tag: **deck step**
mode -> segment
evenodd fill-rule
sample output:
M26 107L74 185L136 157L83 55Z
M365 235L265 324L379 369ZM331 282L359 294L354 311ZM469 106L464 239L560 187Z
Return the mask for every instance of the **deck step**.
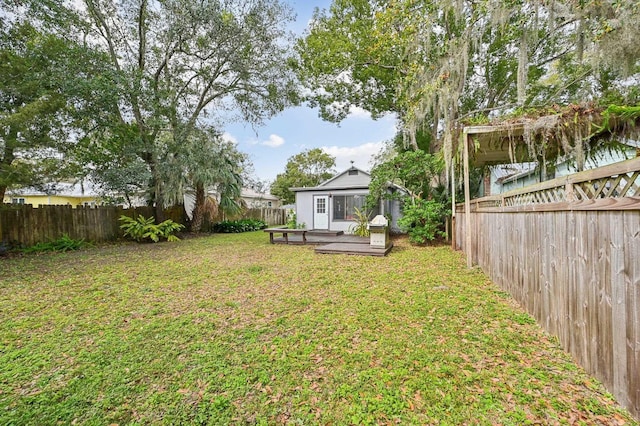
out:
M382 257L387 255L391 250L394 244L390 244L387 248L372 248L369 244L339 243L330 243L330 244L319 246L315 248L315 252L325 254L346 254L355 255L378 256Z
M342 235L345 233L342 231L322 230L321 229L315 230L317 229L312 229L307 231L307 235L331 236L337 236Z

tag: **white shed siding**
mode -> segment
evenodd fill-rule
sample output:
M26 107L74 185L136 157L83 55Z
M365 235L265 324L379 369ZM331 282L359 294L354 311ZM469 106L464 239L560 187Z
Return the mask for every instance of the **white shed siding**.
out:
M327 188L332 188L339 187L343 188L348 187L357 187L368 186L371 180L370 175L358 170L354 170L359 174L355 175L349 175L348 171L334 179L322 185Z
M295 188L296 200L296 212L298 225L304 223L307 229L315 229L314 218L314 196L319 196L324 195L328 196L329 220L329 230L334 231L342 231L346 233L350 233L351 229L356 222L353 220L340 220L334 219L334 197L339 196L353 196L357 195L366 196L369 192L368 188L371 178L369 174L357 169L350 169L355 170L359 173L350 175L348 170L338 175L331 180L327 181L316 187L310 188ZM391 230L396 232L399 231L397 224L397 220L401 215L400 203L396 200L391 201L387 200L385 203L385 213L391 214L392 218Z
M313 221L313 196L324 195L329 196L329 229L333 231L342 231L348 234L355 221L351 220L334 220L333 213L334 204L333 203L333 197L343 195L359 195L366 196L368 193L368 189L347 189L337 190L315 191L300 191L296 192L296 207L297 223L305 223L307 229L312 229L315 227Z
M384 215L391 218L390 227L390 231L394 233L401 233L401 230L398 224L398 220L401 216L401 204L400 200L394 199L390 200L386 200L383 202L384 206Z
M309 229L313 228L313 192L296 192L296 219L298 224L305 224L305 227Z

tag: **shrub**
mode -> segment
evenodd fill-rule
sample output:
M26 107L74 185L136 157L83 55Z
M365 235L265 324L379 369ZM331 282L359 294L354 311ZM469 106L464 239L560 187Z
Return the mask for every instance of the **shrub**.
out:
M124 235L129 237L138 242L149 241L157 242L164 238L168 241L179 241L179 237L173 235L185 227L171 220L166 220L159 224L155 224L155 217L146 218L140 215L135 219L122 215L119 220L123 223L119 227L124 230Z
M297 215L294 213L288 217L288 220L286 224L286 227L290 229L296 229L297 225Z
M263 229L267 227L267 225L264 221L255 219L241 219L243 220L228 221L224 221L216 223L213 227L214 232L223 233L238 233L254 231Z
M413 203L409 202L406 203L403 210L403 216L398 220L398 224L403 231L408 233L411 243L424 244L428 241L432 241L436 238L445 236L442 227L447 210L443 204L438 201L417 199Z
M20 250L25 253L50 252L50 251L63 252L71 251L80 249L88 244L83 239L77 240L71 238L65 233L61 238L47 242L42 242Z
M361 210L356 207L354 216L357 223L351 225L348 231L357 236L368 237L370 234L368 226L369 222L369 213L364 210Z
M306 228L306 223L297 223L297 216L294 212L292 215L290 215L288 220L285 226L289 229L302 229Z
M0 257L4 256L8 256L10 252L19 252L21 247L20 248L20 244L16 241L12 241L4 240L0 242Z

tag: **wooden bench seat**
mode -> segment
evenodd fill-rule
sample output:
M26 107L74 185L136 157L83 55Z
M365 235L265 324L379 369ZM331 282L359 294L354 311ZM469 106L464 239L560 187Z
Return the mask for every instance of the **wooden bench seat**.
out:
M289 240L288 235L291 234L297 234L302 236L302 244L306 244L307 241L306 238L307 229L299 229L277 228L268 228L263 230L265 232L269 232L270 238L270 243L273 244L275 243L274 238L274 234L282 234L286 244L289 244Z

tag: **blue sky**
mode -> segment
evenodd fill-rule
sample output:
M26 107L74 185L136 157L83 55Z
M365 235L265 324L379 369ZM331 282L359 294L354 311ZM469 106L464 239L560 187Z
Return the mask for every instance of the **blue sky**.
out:
M390 116L374 121L366 111L356 110L339 125L323 121L318 115L318 111L304 106L288 109L256 129L242 123L235 123L225 126L225 136L236 142L239 150L248 154L254 166L256 177L261 180L273 181L278 173L283 173L288 158L304 150L312 148L321 148L336 158L336 170L341 171L350 166L350 161L354 161L356 166L365 170L369 170L371 156L379 151L383 142L392 138L395 133L395 118ZM296 22L292 25L292 29L298 36L302 34L312 16L314 7L329 8L331 0L288 0L289 4L295 9L297 16Z

